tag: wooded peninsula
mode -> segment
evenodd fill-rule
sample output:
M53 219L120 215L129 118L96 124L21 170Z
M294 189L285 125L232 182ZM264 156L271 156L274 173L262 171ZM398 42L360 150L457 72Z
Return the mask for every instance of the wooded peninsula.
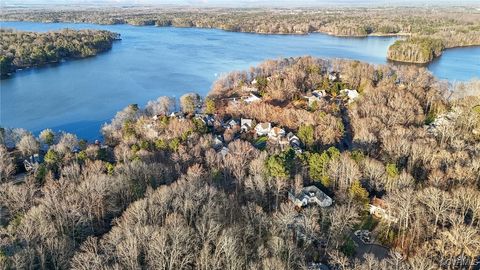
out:
M107 24L153 25L160 26L211 28L223 29L227 31L246 32L265 34L305 34L317 32L340 36L364 37L370 35L397 35L406 37L391 46L388 51L387 58L394 61L417 63L427 63L440 56L443 50L449 48L480 45L480 13L477 9L464 7L439 7L423 8L419 7L379 8L299 9L222 9L216 8L204 9L184 8L182 12L172 8L150 8L71 9L59 9L55 10L35 9L5 9L0 16L0 20L19 21L64 22L81 22Z
M141 107L132 103L101 128L105 141L88 143L71 134L46 129L36 136L22 129L0 129L0 269L281 269L406 269L467 269L477 263L480 245L480 84L478 80L452 85L439 81L425 69L412 66L373 65L356 61L320 59L309 57L268 60L247 71L230 73L217 81L206 99L192 92L177 100L163 96Z
M0 75L4 76L18 69L44 65L50 63L57 63L64 59L89 57L108 50L112 48L112 43L120 38L119 34L107 31L93 30L73 30L67 29L43 33L33 32L26 32L8 29L0 29L0 38L1 42L0 49Z

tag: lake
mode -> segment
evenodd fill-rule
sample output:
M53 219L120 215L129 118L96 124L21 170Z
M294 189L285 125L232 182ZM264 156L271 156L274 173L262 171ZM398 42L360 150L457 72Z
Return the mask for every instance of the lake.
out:
M115 113L129 104L136 103L143 107L147 101L162 96L180 97L183 93L194 91L202 95L206 95L215 79L222 74L235 70L244 70L267 59L284 57L309 55L326 58L341 58L354 59L376 64L385 64L387 47L395 41L395 37L342 38L319 34L301 36L291 35L265 35L229 32L212 29L174 28L160 28L152 26L106 25L58 23L2 22L0 27L31 31L45 31L65 28L80 29L103 29L120 33L123 40L114 43L112 50L91 58L69 61L56 65L19 71L11 77L0 81L0 125L6 127L22 127L37 133L41 130L48 128L76 133L79 137L92 140L98 138L101 125L113 117ZM430 66L430 70L441 78L452 80L466 80L474 76L480 77L480 48L465 48L446 51L443 56Z

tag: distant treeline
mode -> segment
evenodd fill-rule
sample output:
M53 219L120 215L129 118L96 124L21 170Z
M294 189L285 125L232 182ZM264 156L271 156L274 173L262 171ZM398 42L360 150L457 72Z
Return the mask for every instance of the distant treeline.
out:
M0 38L2 42L0 48L0 70L2 76L21 68L44 65L45 64L58 62L62 59L67 58L82 58L92 56L96 54L110 49L114 40L119 39L119 34L113 33L108 31L90 30L74 30L66 29L58 31L44 33L24 32L7 29L0 29Z
M324 9L186 9L180 12L173 9L146 8L115 8L92 10L71 9L50 11L46 10L25 10L7 9L0 18L1 20L18 21L65 22L80 22L108 24L154 25L159 26L213 28L229 31L268 34L306 34L314 32L320 32L338 36L397 35L411 36L414 38L401 41L389 49L388 59L406 62L427 62L440 55L443 48L465 46L480 45L480 14L469 9L460 7L452 8L438 8L402 8L390 9L384 8Z

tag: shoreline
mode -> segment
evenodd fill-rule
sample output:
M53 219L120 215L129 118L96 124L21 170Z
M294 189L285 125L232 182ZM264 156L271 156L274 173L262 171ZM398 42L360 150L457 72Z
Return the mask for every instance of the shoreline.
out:
M0 17L0 22L15 22L38 23L52 24L57 23L85 24L89 24L102 26L123 25L138 27L143 27L148 26L161 28L165 27L176 28L183 28L202 29L209 30L209 29L235 33L241 33L263 35L283 35L304 36L312 34L320 34L343 38L357 38L380 37L400 37L398 38L410 37L414 35L413 33L400 32L398 33L380 33L376 32L364 35L348 35L336 34L332 32L327 32L319 30L304 32L281 33L277 32L256 32L252 31L230 30L217 27L208 27L190 26L186 27L169 25L170 26L165 26L153 24L132 24L127 22L115 23L109 23L69 21L53 21L19 20L5 20ZM388 57L388 51L386 57L388 62L403 64L411 64L425 66L442 56L441 55L434 57L430 60L425 62L420 62L401 60L393 59ZM445 48L442 51L442 55L444 50L451 49L469 47L479 47L480 45L463 45ZM0 27L1 30L4 27Z

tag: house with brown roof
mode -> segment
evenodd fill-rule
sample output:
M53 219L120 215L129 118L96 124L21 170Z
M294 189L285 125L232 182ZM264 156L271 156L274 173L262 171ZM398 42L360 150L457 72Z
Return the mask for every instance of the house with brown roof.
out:
M278 141L285 136L286 133L284 129L278 127L274 127L269 131L268 136L270 140Z
M398 219L391 214L387 209L387 207L385 201L381 199L374 197L369 205L369 213L377 218L382 219L384 219L388 221L394 222L394 223L398 221Z

